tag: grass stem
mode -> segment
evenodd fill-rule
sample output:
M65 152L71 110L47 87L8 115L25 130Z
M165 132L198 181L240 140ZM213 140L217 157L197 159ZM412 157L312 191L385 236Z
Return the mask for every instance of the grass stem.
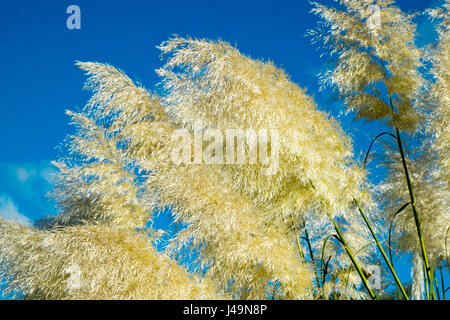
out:
M393 276L397 285L401 292L403 296L406 300L410 300L409 299L395 271L395 270L390 262L377 237L361 207L356 199L354 199L355 204L357 205L358 209L362 216L371 234L375 241L378 248L381 253Z
M372 300L377 300L376 296L370 287L368 283L367 279L358 263L353 255L342 234L338 226L332 217L329 214L329 218L334 226L342 245L350 258L353 264L362 280L364 285Z

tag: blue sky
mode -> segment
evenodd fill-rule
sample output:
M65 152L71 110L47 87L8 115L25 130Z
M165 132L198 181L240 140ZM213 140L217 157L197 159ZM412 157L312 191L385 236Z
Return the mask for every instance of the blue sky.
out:
M314 95L321 108L338 117L339 106L329 102L329 92L317 92L317 75L325 63L304 35L307 29L315 25L316 17L309 13L310 7L308 1L259 0L255 1L135 1L88 1L84 0L62 1L40 1L2 0L0 6L0 29L2 73L0 80L0 215L14 215L23 221L31 220L56 212L52 204L45 196L52 184L50 162L62 155L56 147L72 130L64 110L82 107L89 97L89 93L81 89L85 78L82 72L74 66L75 60L107 62L123 70L133 79L152 89L159 80L154 70L162 65L156 46L173 34L203 38L222 39L236 45L240 51L255 58L270 59L289 73L294 81ZM340 119L345 130L353 135L357 154L366 149L372 137L378 132L373 125L354 121L348 117ZM66 7L76 3L81 9L81 30L69 30L66 26ZM422 11L426 8L440 4L439 0L397 0L401 9ZM422 17L419 21L419 31L422 35L418 40L420 46L433 40L435 34L429 22ZM329 3L334 1L324 0L318 2Z

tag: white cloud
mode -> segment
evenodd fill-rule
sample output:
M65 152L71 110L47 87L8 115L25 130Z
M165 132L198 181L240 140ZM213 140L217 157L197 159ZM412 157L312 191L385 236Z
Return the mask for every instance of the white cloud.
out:
M34 183L40 180L46 183L50 184L54 183L53 174L55 171L54 167L49 164L51 163L44 161L34 163L23 163L19 164L11 163L0 163L0 169L5 173L10 172L12 178L13 178L18 182L22 184L29 183Z
M33 221L47 215L54 213L55 209L54 202L45 195L51 190L54 183L54 177L55 169L51 166L50 162L42 160L37 162L25 162L21 163L5 162L0 162L0 196L5 195L12 199L16 207L27 212L28 218ZM6 205L6 200L3 199L2 207Z
M45 168L40 171L40 177L42 177L47 183L51 185L52 184L55 182L55 178L54 177L55 171L53 168L49 167Z
M19 212L17 208L13 202L9 197L4 195L0 195L0 216L6 219L15 221L24 224L31 224L31 221L24 215L20 213Z
M21 167L17 167L16 170L16 174L19 181L23 183L24 182L25 182L29 179L36 174L35 170L29 170L25 168Z

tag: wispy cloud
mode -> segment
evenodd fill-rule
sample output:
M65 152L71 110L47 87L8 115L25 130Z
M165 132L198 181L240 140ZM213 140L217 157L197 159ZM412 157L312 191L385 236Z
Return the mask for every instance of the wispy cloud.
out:
M31 224L31 222L29 218L19 212L16 206L13 202L11 198L5 195L0 195L0 216L6 219L15 221L24 224Z
M0 194L8 195L9 199L14 199L15 204L24 211L28 213L28 217L32 220L40 218L53 213L54 207L53 203L45 195L51 190L53 182L53 174L55 171L49 162L45 161L31 163L0 163Z
M47 164L36 164L29 163L25 164L16 165L12 164L9 164L9 169L15 173L16 177L19 182L24 183L29 182L34 179L43 179L49 184L53 184L53 178L52 174L54 173L54 169Z

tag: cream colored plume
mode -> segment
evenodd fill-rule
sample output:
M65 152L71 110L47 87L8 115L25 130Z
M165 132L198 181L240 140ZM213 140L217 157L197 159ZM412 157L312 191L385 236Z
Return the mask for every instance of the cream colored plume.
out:
M201 280L190 274L165 255L156 251L145 233L107 227L100 225L87 225L61 228L53 230L41 230L0 219L0 229L1 239L0 254L1 270L16 294L28 299L216 299L221 297L214 286L206 279Z

